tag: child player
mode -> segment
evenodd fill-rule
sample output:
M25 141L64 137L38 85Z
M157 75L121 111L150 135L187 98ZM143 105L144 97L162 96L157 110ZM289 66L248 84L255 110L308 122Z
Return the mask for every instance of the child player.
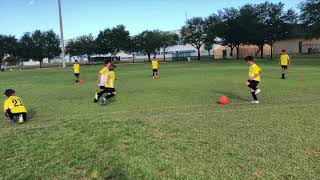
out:
M98 85L99 87L102 91L98 93L95 93L94 103L97 103L98 102L100 97L104 94L105 86L107 82L109 75L109 69L111 65L111 61L110 60L106 60L104 64L106 65L99 71L98 78Z
M116 78L115 72L116 70L116 65L112 64L111 66L110 64L109 72L109 76L106 84L105 87L104 93L108 94L101 100L101 105L106 105L109 101L110 99L116 95L116 91L114 85Z
M73 65L73 69L75 80L75 82L79 83L77 82L79 82L80 68L80 63L79 65L78 60L75 60L75 63Z
M249 56L244 59L246 60L248 65L249 65L249 79L245 82L246 86L250 88L250 91L254 100L254 101L250 102L253 104L259 104L258 97L257 99L257 94L261 92L261 90L257 88L258 85L261 79L260 74L261 74L261 70L259 66L254 63L253 58L252 56Z
M7 96L7 100L5 100L4 105L3 111L4 115L8 118L10 123L15 123L16 121L15 117L18 117L18 122L21 123L22 123L27 120L26 119L27 115L27 111L25 107L22 102L21 98L15 95L15 91L12 89L8 89L3 93Z
M286 69L287 71L289 64L290 66L290 58L288 54L287 55L286 50L283 49L281 53L280 60L280 62L282 70L282 75L281 79L285 79L286 77L285 78Z
M159 64L156 58L157 57L153 57L152 62L153 75L153 79L158 79L159 77L158 72Z

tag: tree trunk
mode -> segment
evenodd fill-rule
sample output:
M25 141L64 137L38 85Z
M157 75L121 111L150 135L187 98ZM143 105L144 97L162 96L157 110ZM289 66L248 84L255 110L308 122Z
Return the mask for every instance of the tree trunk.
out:
M148 62L151 62L151 53L147 53L148 57Z
M240 45L237 45L236 50L237 48L237 59L240 59L239 55Z
M265 45L260 45L260 58L263 59L264 59L264 50L263 46Z
M198 52L198 60L200 60L200 48L197 48Z
M132 56L134 56L132 58L134 64L135 61L135 54L133 52Z
M270 44L271 48L271 56L270 56L272 60L273 58L273 43Z
M164 49L164 61L163 59L164 63L166 59L166 51Z
M41 69L42 67L42 60L39 61L40 67Z
M233 57L233 52L234 46L230 46L231 50L230 55L232 59Z
M211 50L208 50L209 56L211 56L210 51Z

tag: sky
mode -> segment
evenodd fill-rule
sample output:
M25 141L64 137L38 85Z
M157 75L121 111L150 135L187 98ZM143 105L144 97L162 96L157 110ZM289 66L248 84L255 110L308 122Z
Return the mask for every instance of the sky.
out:
M184 25L186 18L197 17L195 16L206 17L222 9L228 7L237 7L249 3L262 3L266 0L177 0L86 0L61 0L62 6L63 26L65 39L70 39L81 35L85 35L90 33L96 36L100 30L107 28L111 28L121 24L125 25L131 35L135 35L145 30L152 30L157 29L167 31L180 29ZM0 34L15 35L18 39L25 32L31 32L37 29L44 31L52 29L60 35L58 9L58 0L0 0ZM272 0L268 2L284 2L286 9L293 8L297 10L297 6L302 0L292 0L288 1Z

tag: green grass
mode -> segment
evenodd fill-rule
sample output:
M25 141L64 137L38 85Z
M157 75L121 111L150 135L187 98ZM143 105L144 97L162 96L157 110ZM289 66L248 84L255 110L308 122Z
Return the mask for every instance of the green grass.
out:
M48 69L33 69L0 73L1 90L8 88L14 88L29 110L30 121L22 125L7 126L6 121L2 120L0 131L0 179L89 179L93 178L104 179L251 179L259 178L268 179L318 179L320 172L320 101L319 60L303 60L294 62L288 73L288 80L281 80L279 65L270 61L257 61L263 70L260 99L261 105L250 105L251 96L243 82L247 79L247 65L241 61L183 62L161 64L160 80L152 80L150 65L144 64L119 64L117 74L119 79L116 83L118 95L109 105L102 107L92 102L96 86L96 79L99 66L82 66L81 78L86 80L86 84L73 84L71 70L64 70L56 68ZM230 105L222 106L216 103L220 95L227 95L230 99ZM5 100L3 95L1 101Z

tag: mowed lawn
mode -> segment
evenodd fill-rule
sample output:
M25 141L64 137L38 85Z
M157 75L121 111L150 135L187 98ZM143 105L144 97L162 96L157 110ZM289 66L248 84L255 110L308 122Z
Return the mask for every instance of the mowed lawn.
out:
M263 70L259 105L250 105L251 96L244 83L248 75L248 67L244 61L221 61L160 63L160 80L152 80L150 64L118 64L116 86L118 93L116 98L105 107L93 103L93 96L96 91L97 72L102 66L81 66L81 78L86 81L82 85L74 83L71 68L65 70L56 68L24 70L0 73L0 83L1 91L7 88L14 88L28 108L30 120L26 124L10 126L2 119L0 130L0 179L121 179L253 179L257 178L270 179L318 179L320 175L320 60L295 60L289 70L287 80L280 80L280 69L278 64L269 60L256 62ZM230 104L224 107L216 103L221 95L230 97ZM3 94L0 101L5 101Z

